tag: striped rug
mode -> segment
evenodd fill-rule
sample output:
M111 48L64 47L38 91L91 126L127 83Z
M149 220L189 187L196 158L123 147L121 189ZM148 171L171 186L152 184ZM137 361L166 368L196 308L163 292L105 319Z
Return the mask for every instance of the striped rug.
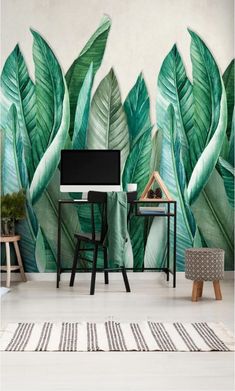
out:
M203 322L187 323L165 323L149 321L136 323L120 323L113 321L108 321L103 323L80 322L69 322L53 323L49 322L39 323L23 323L9 324L6 330L3 331L0 340L0 350L3 351L67 351L75 352L78 351L84 352L105 351L165 351L176 352L183 351L187 352L210 351L230 351L234 350L234 338L222 323L207 323Z

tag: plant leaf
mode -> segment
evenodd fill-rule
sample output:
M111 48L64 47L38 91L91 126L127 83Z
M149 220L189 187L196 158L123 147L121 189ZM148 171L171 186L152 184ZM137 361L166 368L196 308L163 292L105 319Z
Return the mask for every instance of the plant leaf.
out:
M177 266L178 270L184 270L184 258L185 248L194 247L194 243L197 238L196 233L196 225L188 202L186 188L186 177L184 171L184 165L183 165L180 147L180 141L176 132L176 122L174 119L174 110L172 105L170 105L167 111L163 131L162 152L160 174L170 193L173 199L177 200ZM160 256L162 251L160 255L156 254L156 261L161 262Z
M4 135L4 156L2 170L2 190L4 194L15 192L19 191L22 187L27 185L26 167L24 165L24 159L23 148L20 130L17 119L17 112L15 107L13 104L9 111L8 119ZM28 191L26 191L26 219L22 220L17 223L17 233L21 236L20 247L26 271L31 272L38 271L38 266L41 260L45 258L44 253L44 248L38 244L36 239L40 229L38 226L37 221L33 213L32 214L31 204ZM35 248L38 245L37 257L35 260Z
M227 132L227 137L230 138L231 129L232 127L232 120L234 108L234 68L235 60L233 59L228 66L225 71L223 75L223 79L226 92L227 100L227 116L228 120L227 125L227 129L226 134Z
M50 270L56 270L57 248L57 243L55 239L57 236L58 214L58 199L70 199L69 195L66 193L60 193L60 171L57 169L54 174L47 187L38 201L34 206L35 213L42 229L43 233L47 240L49 246L53 255L53 259L50 262ZM74 254L75 243L74 234L75 232L79 231L79 223L76 208L72 205L65 205L62 207L61 222L61 256L63 267L71 267ZM48 268L48 259L45 265L47 271ZM46 219L45 216L45 210L46 212Z
M191 158L194 168L201 155L212 138L218 126L221 115L220 109L222 93L222 83L218 67L211 53L205 44L197 34L190 30L189 31L191 38L191 56L193 72L193 83L194 107L194 132L193 137L190 142L190 150ZM220 139L221 146L224 140ZM225 101L223 101L225 106Z
M39 200L50 181L59 163L60 159L60 152L63 148L65 143L68 132L69 126L69 101L67 88L64 83L65 91L63 101L63 110L61 123L56 135L50 145L47 149L40 161L35 172L32 182L30 186L30 194L33 205Z
M177 130L179 134L183 156L184 164L188 180L190 177L192 171L189 158L189 145L190 141L193 136L193 125L194 103L193 99L192 86L188 78L180 55L175 44L172 49L166 57L162 65L158 78L158 85L160 94L159 99L161 102L157 107L157 113L158 125L161 129L164 123L164 116L169 104L173 105L176 120ZM158 110L159 106L160 110Z
M92 100L89 120L87 140L87 149L117 149L121 151L121 168L122 170L129 152L129 138L126 117L122 106L119 88L116 77L113 70L111 69L107 76L102 80L97 89Z
M219 161L220 168L222 175L222 177L223 179L226 192L230 204L234 209L234 180L235 172L234 167L222 158L220 156Z
M223 86L220 108L220 115L218 124L216 129L210 141L202 153L196 164L189 182L188 187L188 198L190 204L194 203L200 193L204 188L210 177L215 167L217 161L220 154L221 147L225 136L227 121L227 114L226 97L224 88Z
M129 137L130 145L131 149L135 142L137 137L139 137L143 132L151 127L150 116L150 106L149 97L145 82L142 73L138 77L135 84L129 93L124 103L124 109L126 113L129 132Z
M94 77L101 64L103 57L108 36L111 24L111 20L108 16L104 16L98 28L95 32L91 37L81 52L78 57L73 63L69 69L66 75L66 80L68 88L70 101L70 116L71 120L70 127L70 134L72 139L74 125L74 121L75 113L78 97L82 84L87 73L89 68L90 64L93 63L93 77Z
M225 251L225 270L233 270L234 266L234 214L231 205L230 207L226 194L223 180L215 168L207 184L192 207L192 208L198 227L204 238L208 247L212 247L223 248Z
M235 112L234 110L232 122L232 127L229 142L228 158L228 162L234 167L234 161L235 157L234 150L234 146L235 128Z
M58 62L53 52L43 38L35 31L31 30L34 38L33 51L33 55L35 66L35 77L36 81L35 90L36 94L37 114L36 118L37 130L35 135L32 140L32 145L34 164L36 168L38 166L45 152L52 142L57 133L61 123L63 111L63 99L65 94L65 90L63 76Z
M1 113L3 115L3 111L7 113L11 105L14 103L17 109L20 132L23 139L24 151L29 177L31 179L34 172L34 166L32 162L32 156L31 143L36 131L36 110L35 89L34 85L29 76L27 68L23 57L18 45L16 46L5 62L1 76L1 88L4 95L4 101Z
M137 197L138 199L143 192L149 178L149 172L151 152L151 127L147 129L134 145L128 157L126 162L122 180L123 182L123 189L126 190L128 183L136 183L138 192ZM144 219L140 219L136 216L132 216L129 225L129 233L131 240L134 259L134 268L140 268L143 266L144 256L144 244L145 228L146 228Z
M81 88L78 98L75 116L74 127L72 142L73 149L85 149L86 147L87 129L90 106L91 91L93 83L93 64L91 64L88 71Z

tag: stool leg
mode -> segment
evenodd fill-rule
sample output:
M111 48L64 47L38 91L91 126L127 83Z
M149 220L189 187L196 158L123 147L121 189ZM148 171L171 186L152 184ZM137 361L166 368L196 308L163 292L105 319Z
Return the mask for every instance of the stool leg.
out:
M18 263L20 268L20 270L22 281L26 282L27 281L24 271L22 260L18 244L17 242L13 242L17 258Z
M9 288L10 288L11 271L11 267L10 254L10 246L8 242L5 243L6 251L6 260L7 272L6 287Z
M217 300L222 300L222 296L220 288L220 284L219 280L217 280L213 281L214 290L216 299Z
M198 291L199 283L201 282L195 281L193 282L192 295L192 301L195 301L193 302L197 301L198 297Z
M199 281L198 284L198 290L197 295L198 297L202 297L203 289L203 281Z

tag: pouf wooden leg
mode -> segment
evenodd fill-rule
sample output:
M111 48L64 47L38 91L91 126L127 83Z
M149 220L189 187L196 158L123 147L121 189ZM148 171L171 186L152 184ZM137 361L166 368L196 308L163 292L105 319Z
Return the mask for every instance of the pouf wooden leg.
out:
M198 284L198 297L202 297L203 289L203 281L199 281Z
M222 300L222 296L220 287L220 283L219 280L214 280L213 283L215 295L216 300Z
M198 297L198 288L200 283L199 281L195 281L193 282L192 295L192 301L197 301Z

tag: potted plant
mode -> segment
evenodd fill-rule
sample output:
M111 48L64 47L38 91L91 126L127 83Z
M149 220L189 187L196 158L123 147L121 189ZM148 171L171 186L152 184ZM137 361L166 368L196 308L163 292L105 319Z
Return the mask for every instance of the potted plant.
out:
M24 218L25 216L25 195L23 189L18 192L4 195L1 196L1 236L15 236L15 222Z

